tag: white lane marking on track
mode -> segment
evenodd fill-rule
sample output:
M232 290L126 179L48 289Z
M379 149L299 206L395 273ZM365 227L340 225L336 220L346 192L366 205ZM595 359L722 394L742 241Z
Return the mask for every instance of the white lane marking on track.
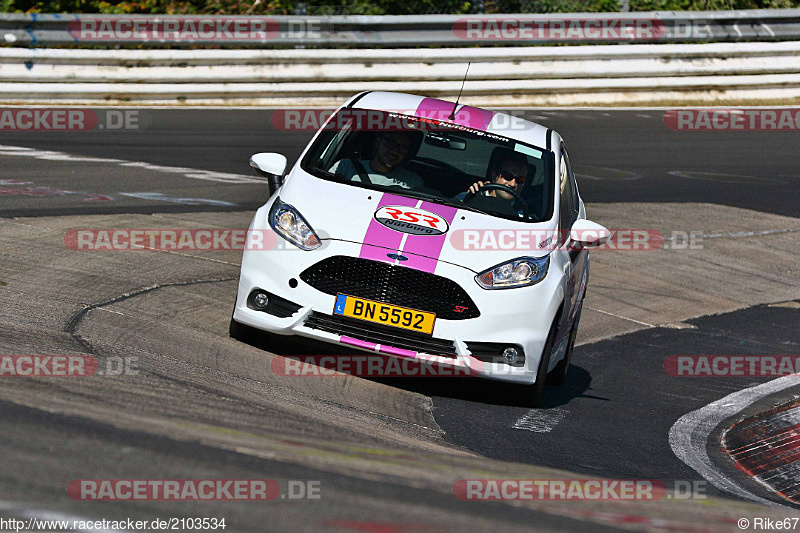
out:
M750 183L758 183L766 185L786 185L787 182L778 179L755 176L750 176L735 174L712 172L688 171L676 170L674 171L668 171L667 174L678 177L689 179L705 181L719 181L727 184Z
M239 204L219 200L195 198L171 197L165 195L161 193L153 192L144 192L142 193L119 193L120 195L142 199L151 200L162 201L187 205L202 205L225 206L236 206Z
M626 317L609 312L586 306L587 309L611 316L628 321L652 328L658 327L658 326L647 323Z
M180 174L187 178L231 184L255 184L264 183L264 180L251 176L187 168L156 165L144 162L136 162L118 159L83 156L54 151L37 150L29 148L5 145L0 145L0 155L27 157L31 157L42 160L80 162L92 162L113 164L124 167L134 167L159 172L173 174Z
M631 181L641 179L641 174L627 170L608 167L586 166L581 165L574 169L576 176L582 179L588 179L598 181Z
M65 514L58 512L30 508L20 503L4 501L0 500L0 509L7 512L14 513L27 519L24 525L28 530L39 529L27 527L33 525L37 525L33 521L38 519L40 527L42 521L59 522L68 522L70 526L66 528L56 527L49 528L46 530L61 530L76 531L82 533L91 531L93 533L114 533L127 530L105 529L100 528L94 529L79 529L71 527L77 522L92 523L98 522L98 520L72 515Z
M762 398L779 391L800 384L800 375L795 374L735 392L702 408L684 415L672 427L669 432L669 445L678 458L719 489L747 500L773 506L786 507L781 504L764 499L749 492L716 468L707 453L706 447L709 436L719 423L741 411L749 405Z
M554 409L533 409L518 419L512 428L517 429L540 433L549 433L566 417L568 411L556 408Z

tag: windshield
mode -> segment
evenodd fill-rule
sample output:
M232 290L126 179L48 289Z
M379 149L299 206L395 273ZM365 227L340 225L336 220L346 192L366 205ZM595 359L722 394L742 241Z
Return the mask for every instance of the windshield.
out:
M503 218L528 222L549 221L553 212L553 154L543 149L497 135L445 122L395 113L369 110L367 115L355 115L354 110L344 109L331 119L327 128L318 137L301 163L304 170L320 178L355 186L438 202Z

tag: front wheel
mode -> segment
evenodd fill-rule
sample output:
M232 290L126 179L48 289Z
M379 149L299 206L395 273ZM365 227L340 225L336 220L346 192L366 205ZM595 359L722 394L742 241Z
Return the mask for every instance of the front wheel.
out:
M235 321L233 315L235 311L235 307L233 313L232 311L229 327L229 336L238 341L247 343L252 337L257 330L247 325Z
M277 345L277 341L274 335L250 326L235 321L232 314L230 321L229 328L229 336L234 339L247 344L252 344L265 349L272 348Z
M549 361L555 338L558 325L557 318L552 325L544 346L538 367L536 380L534 384L521 386L519 390L521 403L529 407L540 407L543 400L545 387L547 380L547 372L549 365Z
M232 315L230 320L229 329L229 336L234 339L241 341L243 341L247 334L249 327L245 325L239 323L234 320Z
M565 383L573 351L578 329L581 313L583 301L581 301L571 330L567 347L564 356L555 367L549 377L549 381L553 384L559 386Z

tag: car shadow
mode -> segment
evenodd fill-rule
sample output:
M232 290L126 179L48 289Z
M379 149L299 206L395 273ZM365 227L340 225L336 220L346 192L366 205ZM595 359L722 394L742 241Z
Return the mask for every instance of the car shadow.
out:
M413 376L393 377L359 376L366 379L400 389L433 397L439 397L495 405L514 407L529 407L525 400L530 387L506 382L464 375L459 377L428 375L424 377L416 377L426 374L420 371L414 371L414 365L420 365L412 360L406 360L403 368L410 368ZM254 329L248 330L241 340L253 346L283 357L297 357L346 356L357 355L361 357L371 355L366 352L354 352L346 347L295 336L289 337L268 334ZM566 405L575 398L581 397L607 401L608 399L590 395L592 377L584 367L571 364L565 384L558 386L547 383L541 408L546 409ZM576 356L579 360L580 348L576 348Z
M529 387L485 378L467 377L426 377L422 378L368 378L387 385L432 397L439 397L499 406L520 407L530 407L525 401ZM547 383L540 408L545 409L558 407L566 404L578 397L587 397L591 382L591 376L587 370L579 366L571 364L566 381L561 387Z

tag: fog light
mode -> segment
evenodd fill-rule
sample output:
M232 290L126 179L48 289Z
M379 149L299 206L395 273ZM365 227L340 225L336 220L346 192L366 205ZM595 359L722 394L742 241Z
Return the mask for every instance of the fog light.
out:
M261 311L265 310L269 303L269 298L267 294L262 292L258 292L252 299L253 305L257 310Z
M519 356L519 352L516 348L512 347L508 347L503 351L502 356L505 361L510 364L514 363L518 360Z

